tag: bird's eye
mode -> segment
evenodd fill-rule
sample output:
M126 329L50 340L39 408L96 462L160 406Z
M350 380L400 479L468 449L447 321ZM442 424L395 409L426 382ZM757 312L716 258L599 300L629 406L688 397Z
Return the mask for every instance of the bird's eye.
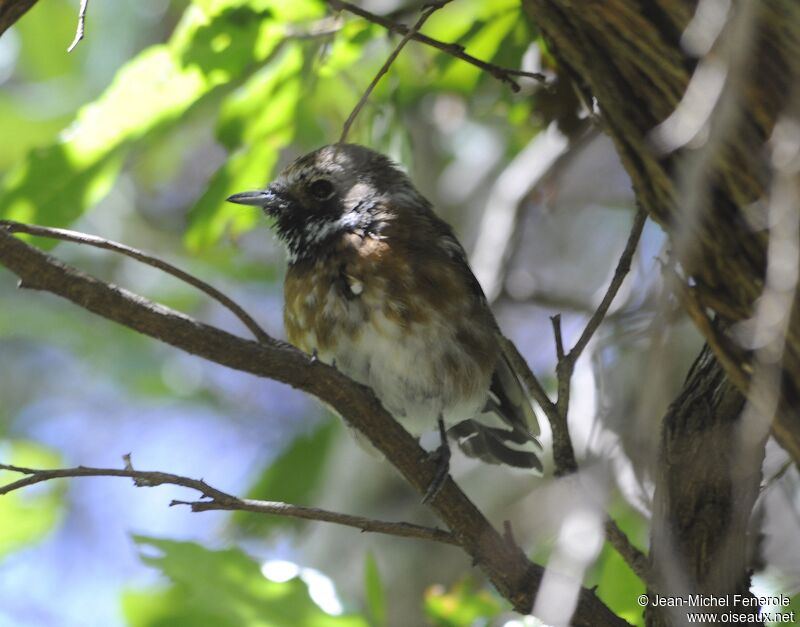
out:
M308 190L313 197L319 200L327 200L332 197L335 191L334 186L330 180L320 178L322 179L317 179L310 183Z

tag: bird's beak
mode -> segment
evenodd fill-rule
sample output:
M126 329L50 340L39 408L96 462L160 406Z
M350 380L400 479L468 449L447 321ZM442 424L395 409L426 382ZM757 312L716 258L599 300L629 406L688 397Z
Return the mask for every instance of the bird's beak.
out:
M271 190L267 189L268 190L250 191L234 194L228 197L227 201L232 203L244 205L260 207L263 208L269 205L275 196Z

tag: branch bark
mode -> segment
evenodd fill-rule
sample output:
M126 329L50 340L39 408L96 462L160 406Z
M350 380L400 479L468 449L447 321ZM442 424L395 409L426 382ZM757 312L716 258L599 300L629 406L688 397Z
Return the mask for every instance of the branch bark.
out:
M173 500L170 505L187 505L194 512L222 510L231 511L243 511L331 523L356 528L364 532L371 532L402 537L429 540L452 545L458 544L453 535L446 531L404 522L388 522L326 510L280 502L249 499L241 499L210 486L205 481L165 472L135 470L131 466L123 469L109 468L96 468L81 466L73 468L49 469L33 469L0 463L0 469L28 476L0 487L0 496L25 487L62 478L97 477L119 477L132 478L136 487L153 487L170 484L195 490L209 500L193 501ZM129 464L129 455L125 459Z
M327 0L328 5L334 10L341 11L346 11L363 18L372 23L380 25L389 31L405 36L432 47L472 65L488 73L498 80L507 84L516 92L520 90L520 86L512 77L525 77L543 83L547 80L544 74L501 67L476 58L466 53L464 47L457 43L445 43L427 36L421 33L415 32L407 26L368 11L354 4L341 0Z
M0 0L0 37L9 28L15 24L38 0Z
M681 392L665 416L661 435L660 460L655 490L650 555L654 588L661 597L685 598L689 593L729 599L730 606L693 608L711 614L731 613L757 615L759 608L751 597L748 523L759 489L765 442L763 438L742 442L739 435L744 399L726 375L707 345L693 365ZM646 624L650 627L665 627L685 624L687 608L657 607L651 603L646 612ZM737 593L742 602L734 603Z
M553 328L557 359L556 373L557 379L557 400L552 402L544 388L514 344L506 338L502 339L504 353L525 384L526 388L548 418L553 436L553 454L556 477L576 473L579 467L574 451L568 423L569 395L575 364L600 326L629 271L647 218L645 213L639 209L634 217L629 235L616 267L610 283L600 303L589 319L577 342L569 352L565 351L561 329L560 314L551 318ZM608 518L604 525L606 539L617 551L636 575L646 584L651 584L648 559L628 538L612 518Z
M436 465L410 434L385 411L370 389L354 382L335 369L311 358L290 345L273 339L258 343L235 336L115 286L104 283L21 241L0 228L0 262L20 278L20 287L51 292L101 316L193 354L241 371L283 382L313 395L329 405L376 447L420 494L424 494L436 472ZM520 613L529 613L544 574L544 568L529 561L520 547L497 531L449 476L441 489L429 504L452 532L457 541L486 575L498 591ZM628 625L598 599L594 591L581 587L572 625L597 627Z
M567 3L556 0L523 0L524 6L567 71L597 99L607 129L632 180L639 204L670 233L674 250L701 303L729 323L749 319L764 284L767 239L763 231L753 227L748 212L765 196L772 170L770 140L776 125L784 114L797 117L796 86L800 78L800 4L793 0L769 0L735 3L729 26L743 21L749 36L743 39L728 31L718 38L731 49L714 49L715 58L725 60L726 81L708 123L711 139L700 149L683 148L667 153L655 146L653 132L680 104L699 62L686 52L681 39L698 3L693 0L608 0L603 2ZM772 433L793 459L800 464L800 315L796 310L786 337L780 409L772 425ZM751 363L737 365L740 370L752 372Z
M699 4L696 0L611 0L577 3L558 0L522 0L526 10L581 93L588 92L596 99L603 121L632 180L639 205L666 230L684 281L677 292L708 344L691 371L684 388L665 418L657 480L650 555L651 591L665 596L749 594L747 524L756 497L764 440L760 436L747 443L747 454L740 457L743 441L739 436L744 393L755 407L761 403L759 391L750 379L758 366L758 354L738 345L727 332L733 323L750 320L764 290L769 240L767 219L755 226L752 216L765 208L777 167L772 142L778 126L786 116L795 124L800 120L797 83L800 78L800 4L792 0L767 0L733 3L725 28L692 56L685 33ZM800 465L800 320L796 300L782 355L778 412L761 407L778 442ZM716 96L700 88L702 104L709 108L691 135L664 143L664 131L687 106L691 84L696 90L709 67L722 77ZM672 615L667 608L649 608L646 618L650 627L685 624L686 616Z

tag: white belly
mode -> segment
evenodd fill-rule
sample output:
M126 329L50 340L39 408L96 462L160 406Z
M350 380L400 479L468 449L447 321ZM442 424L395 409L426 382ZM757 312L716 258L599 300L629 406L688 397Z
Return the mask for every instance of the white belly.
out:
M478 364L456 341L450 325L445 326L443 318L434 317L429 323L413 324L409 330L403 328L378 311L373 313L369 323L363 324L353 337L338 340L336 351L317 352L320 359L335 366L353 379L372 388L386 409L415 436L435 429L438 416L442 416L448 426L476 416L485 404L490 382L490 373L485 364ZM457 363L457 370L452 368L452 363ZM468 385L462 383L466 376Z

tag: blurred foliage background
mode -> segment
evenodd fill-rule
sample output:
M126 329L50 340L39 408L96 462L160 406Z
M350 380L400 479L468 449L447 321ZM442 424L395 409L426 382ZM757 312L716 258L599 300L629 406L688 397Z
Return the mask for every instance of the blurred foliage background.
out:
M70 54L78 1L43 0L0 39L0 217L86 231L152 252L205 279L239 301L274 336L282 337L280 288L285 260L260 213L223 202L230 193L263 186L282 165L309 150L338 139L343 122L399 38L363 19L331 13L321 0L143 0L119 3L91 2L84 41ZM302 625L534 625L535 620L515 616L456 549L310 523L247 514L193 513L167 503L190 495L176 488L136 489L127 480L81 479L13 493L0 499L0 626L51 627ZM454 225L505 329L540 374L552 384L555 356L548 317L561 312L567 341L573 341L602 295L625 242L634 204L629 182L608 140L597 133L516 0L458 0L432 16L422 31L434 38L463 43L470 54L501 66L545 72L548 86L523 78L519 93L463 62L411 41L379 85L351 131L350 139L388 153L403 164L443 217ZM294 390L186 356L46 295L16 290L11 275L0 268L0 459L32 468L65 465L120 466L126 452L138 467L199 477L228 492L387 519L437 524L390 467L355 447L337 420ZM624 619L642 624L636 598L645 588L601 539L602 512L608 508L637 545L645 548L659 421L702 341L662 293L658 263L664 235L648 224L631 277L575 374L571 419L578 452L598 502L578 502L569 484L454 459L453 475L493 521L512 520L517 539L537 560L576 572ZM184 284L124 257L73 245L59 245L55 254L90 273L237 333L247 333L231 315ZM758 581L766 592L800 587L797 549L785 550L796 527L798 478L791 469L769 487L760 505L771 564ZM361 6L400 21L415 21L420 4L374 0Z

